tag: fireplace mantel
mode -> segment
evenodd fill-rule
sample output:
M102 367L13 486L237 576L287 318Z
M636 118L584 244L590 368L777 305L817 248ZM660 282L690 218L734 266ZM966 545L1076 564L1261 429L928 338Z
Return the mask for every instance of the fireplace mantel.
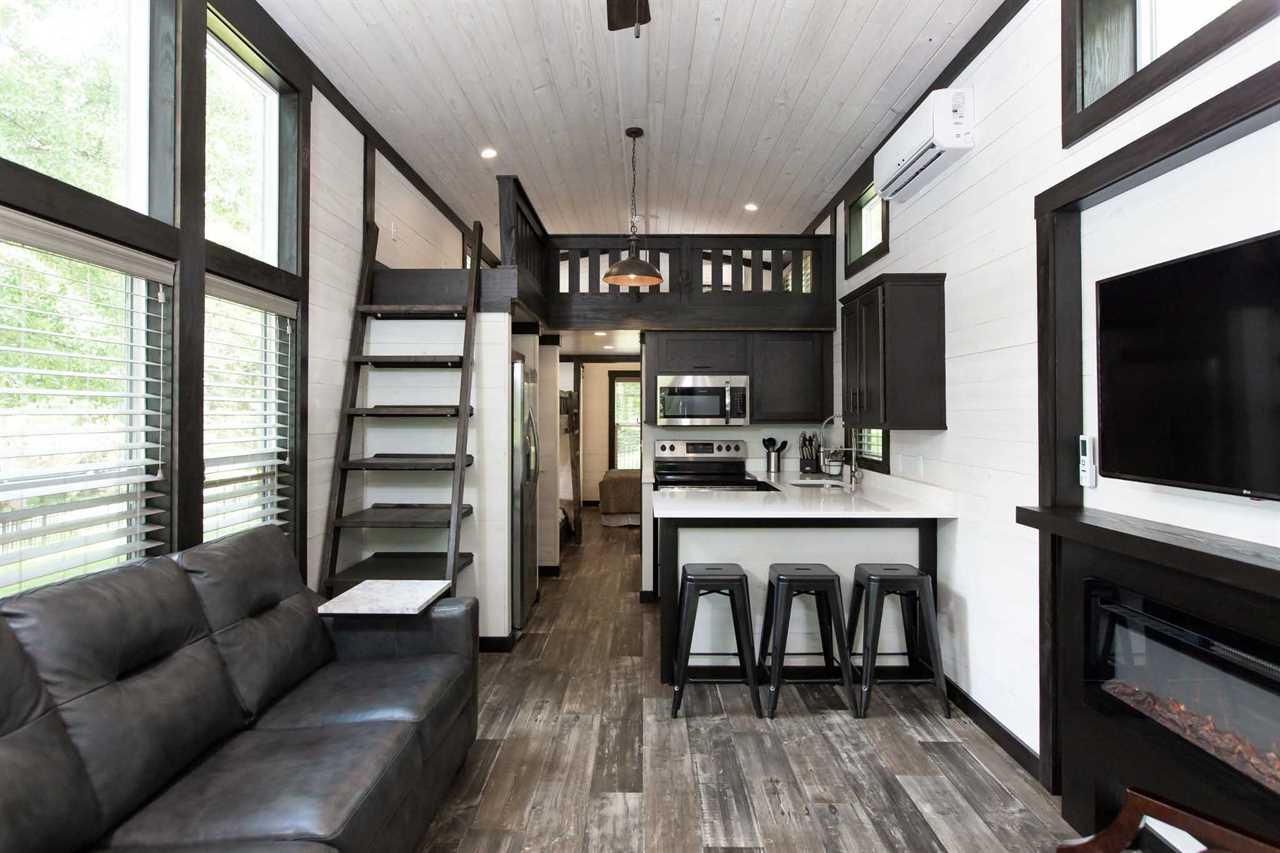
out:
M1059 507L1019 507L1016 512L1017 522L1049 534L1089 545L1268 597L1280 598L1280 548L1096 509Z

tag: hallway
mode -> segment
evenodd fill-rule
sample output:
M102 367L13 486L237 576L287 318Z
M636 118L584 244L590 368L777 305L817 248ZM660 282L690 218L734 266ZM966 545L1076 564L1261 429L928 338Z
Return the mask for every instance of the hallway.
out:
M585 516L584 543L567 554L560 578L545 579L531 630L510 654L482 654L479 737L430 833L428 851L578 850L597 851L825 850L852 853L1043 851L1075 834L1060 819L1055 801L960 712L949 721L936 714L932 694L912 685L877 689L868 719L855 721L830 685L786 686L774 721L754 718L745 686L691 685L679 720L670 718L671 691L657 680L657 608L638 602L640 561L638 528L603 528L594 510Z

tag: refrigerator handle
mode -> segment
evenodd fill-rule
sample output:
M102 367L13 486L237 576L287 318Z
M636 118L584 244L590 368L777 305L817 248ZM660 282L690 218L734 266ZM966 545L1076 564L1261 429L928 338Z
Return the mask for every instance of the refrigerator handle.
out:
M539 474L538 470L540 450L540 442L536 419L532 413L528 413L527 418L529 426L530 440L528 463L526 471L526 482L536 482Z

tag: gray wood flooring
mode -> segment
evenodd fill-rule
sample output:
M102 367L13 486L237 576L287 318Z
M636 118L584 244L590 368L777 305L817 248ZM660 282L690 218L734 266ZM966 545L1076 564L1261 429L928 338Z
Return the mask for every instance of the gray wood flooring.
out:
M657 679L657 607L639 603L639 531L635 528L602 528L595 513L587 513L583 545L567 557L559 579L546 579L530 632L509 655L482 655L480 736L429 834L426 851L824 851L887 853L1045 851L1074 834L1058 815L1058 804L964 715L942 718L931 693L916 685L879 687L867 720L854 720L836 690L826 685L785 687L776 720L754 718L745 686L691 685L679 719L670 718L670 690Z

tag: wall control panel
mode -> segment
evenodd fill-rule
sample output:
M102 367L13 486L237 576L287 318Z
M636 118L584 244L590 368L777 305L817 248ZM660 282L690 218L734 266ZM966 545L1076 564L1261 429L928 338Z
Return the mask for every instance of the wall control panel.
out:
M1095 488L1097 484L1097 470L1096 439L1091 436L1080 435L1078 440L1079 452L1079 484L1086 488Z

